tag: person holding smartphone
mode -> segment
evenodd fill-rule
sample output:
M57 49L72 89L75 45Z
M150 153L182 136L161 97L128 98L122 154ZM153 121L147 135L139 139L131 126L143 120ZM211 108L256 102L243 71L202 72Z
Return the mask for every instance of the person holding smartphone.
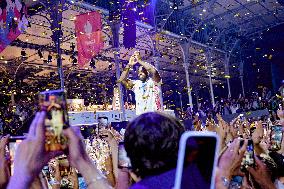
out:
M16 154L14 163L15 163L14 175L11 177L7 189L25 189L30 187L32 183L50 159L62 154L62 151L45 151L45 128L44 121L46 116L46 112L42 111L37 113L30 127L29 132L27 137L18 147ZM93 189L98 188L103 189L107 189L111 188L104 176L102 176L87 154L82 140L80 135L75 132L74 128L68 128L63 131L65 136L69 139L68 148L68 152L67 156L71 166L75 168L80 171L85 179L89 189Z

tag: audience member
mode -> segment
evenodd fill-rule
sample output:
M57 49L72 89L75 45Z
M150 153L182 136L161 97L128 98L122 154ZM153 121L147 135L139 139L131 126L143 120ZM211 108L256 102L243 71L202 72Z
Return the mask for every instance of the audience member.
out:
M174 185L175 169L177 161L179 142L181 136L184 131L184 128L179 121L172 117L170 117L161 113L145 113L140 116L130 123L127 128L125 134L125 147L127 154L131 161L132 169L131 171L139 178L140 181L130 187L132 189L141 189L139 188L148 189L171 189Z
M46 152L44 146L45 140L45 136L44 121L46 114L45 112L38 112L35 117L31 125L27 138L20 144L19 144L14 162L14 173L10 180L7 188L12 189L16 188L19 189L23 188L24 189L29 188L34 180L40 173L44 165L46 165L50 159L56 157L64 152ZM82 174L86 181L89 188L98 188L102 189L107 188L111 188L104 177L100 174L96 167L90 159L86 152L82 141L80 137L74 132L72 128L69 128L64 131L69 140L68 149L68 158L70 165L76 168Z

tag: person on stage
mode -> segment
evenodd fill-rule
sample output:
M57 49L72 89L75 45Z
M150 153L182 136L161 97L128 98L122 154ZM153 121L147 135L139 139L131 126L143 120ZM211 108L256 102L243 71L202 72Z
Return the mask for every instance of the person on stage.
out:
M118 81L116 82L120 83L121 82L127 89L131 90L135 93L136 107L136 116L146 112L157 111L162 111L161 94L161 88L160 90L161 83L161 79L160 75L153 65L148 63L144 62L141 58L139 51L135 51L133 55L130 57L129 62L124 69ZM130 80L128 77L130 69L136 64L140 64L138 71L138 80Z

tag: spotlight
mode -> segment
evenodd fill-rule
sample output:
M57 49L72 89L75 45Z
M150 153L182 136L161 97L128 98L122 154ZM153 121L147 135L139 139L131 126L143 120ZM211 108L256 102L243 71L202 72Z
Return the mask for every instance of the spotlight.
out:
M74 56L76 55L72 55L71 54L70 59L73 65L76 65L77 63L78 62L76 57Z
M75 44L73 42L70 47L72 49L70 50L74 52L75 50Z
M72 63L74 65L76 65L78 61L77 60L74 56L74 60L73 58Z
M38 54L41 60L42 58L43 60L43 55L41 51L42 50L38 50Z
M112 70L112 64L110 63L108 67L109 70Z
M50 53L48 56L48 60L47 61L48 63L52 62L52 57Z
M96 68L95 63L96 63L94 58L92 58L90 62L90 68L91 66L94 70Z
M25 50L21 50L21 55L22 57L26 57L26 53Z

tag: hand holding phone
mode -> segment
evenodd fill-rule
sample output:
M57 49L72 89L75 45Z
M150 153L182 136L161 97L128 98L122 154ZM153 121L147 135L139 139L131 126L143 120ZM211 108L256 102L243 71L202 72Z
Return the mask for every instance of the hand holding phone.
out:
M276 125L271 127L270 140L270 150L273 151L277 151L281 149L281 146L283 135L282 127L283 128L281 125Z
M65 136L64 138L63 132L62 134L64 128L65 129L69 127L67 111L67 104L65 94L66 93L62 90L51 90L53 91L49 91L41 92L39 96L39 105L41 109L46 111L45 127L46 131L45 133L46 137L46 142L45 147L46 151L60 151L65 149L67 145L67 140Z
M243 160L242 158L241 169L244 173L248 167L255 167L254 150L254 145L252 140L250 139L249 138L248 143L245 153L244 154ZM240 148L241 148L244 142L244 140L241 140L240 144Z
M10 168L11 174L12 176L14 172L14 162L16 151L19 145L25 138L24 136L12 136L10 137L9 138L9 146L8 144L10 159L11 163L10 166L11 164Z
M243 181L243 177L241 176L235 176L233 177L232 178L230 183L230 187L228 188L233 189L237 189L241 188Z
M180 141L178 159L178 163L176 172L175 185L174 189L189 189L194 188L213 189L215 184L215 171L218 154L218 150L219 142L218 137L215 133L211 132L202 133L202 132L192 132L185 132L182 136Z
M246 121L245 120L244 114L240 114L239 117L240 121L242 122Z
M124 142L119 142L118 149L118 168L126 168L131 169L131 164L130 160L127 156L127 154L124 147Z
M29 188L31 183L30 182L26 182L22 179L18 178L24 175L28 178L31 178L37 175L41 172L43 167L47 164L50 159L58 155L63 152L49 152L44 149L45 145L45 128L44 121L46 117L46 111L42 111L37 113L31 125L30 124L29 132L27 136L27 139L22 141L17 148L19 149L16 152L14 164L14 175L16 176L10 178L9 184L9 188L19 188L20 185L23 188Z

